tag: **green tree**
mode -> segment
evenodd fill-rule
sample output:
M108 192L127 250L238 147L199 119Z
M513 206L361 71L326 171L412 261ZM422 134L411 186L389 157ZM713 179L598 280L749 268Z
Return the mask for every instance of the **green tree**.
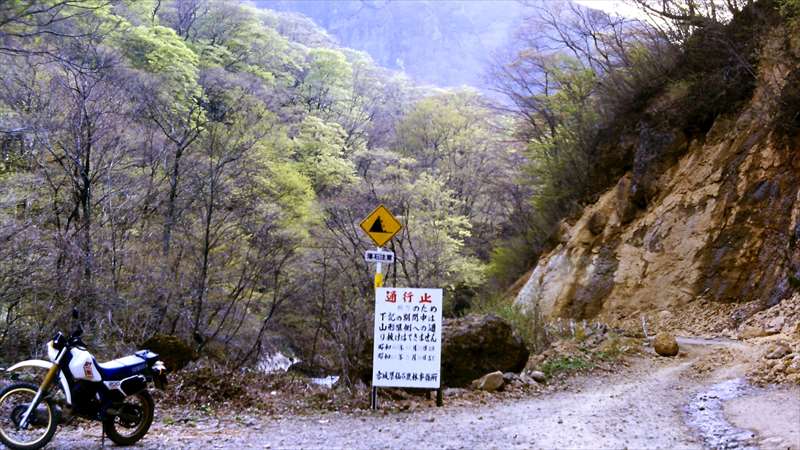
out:
M352 162L345 157L347 150L344 130L337 123L327 123L314 116L307 116L300 125L297 136L292 139L292 156L297 162L299 172L307 176L311 181L316 191L320 193L336 188L354 180L354 168Z
M309 111L320 115L324 118L330 118L334 113L335 106L350 95L352 88L352 67L341 52L337 50L322 48L314 48L308 52L306 68L298 92L303 103Z

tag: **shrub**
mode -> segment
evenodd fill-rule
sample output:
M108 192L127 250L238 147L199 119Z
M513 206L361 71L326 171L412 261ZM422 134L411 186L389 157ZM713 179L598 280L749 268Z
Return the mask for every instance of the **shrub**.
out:
M589 360L581 356L562 356L545 361L541 366L541 371L549 378L559 374L568 374L591 369L594 365Z
M548 344L544 321L538 308L527 308L514 304L512 299L501 296L488 297L488 300L480 301L473 304L472 311L482 314L493 314L509 322L514 330L523 340L531 353L538 353L545 349Z

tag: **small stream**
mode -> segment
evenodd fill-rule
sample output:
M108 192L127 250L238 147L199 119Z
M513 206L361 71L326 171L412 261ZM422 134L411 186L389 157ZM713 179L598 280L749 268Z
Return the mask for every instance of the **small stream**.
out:
M742 378L736 378L713 385L701 392L694 395L684 410L686 414L686 423L698 433L708 447L716 449L757 449L755 436L752 432L738 428L727 421L723 413L724 402L749 393L755 390Z
M277 352L273 354L268 354L263 357L257 366L258 370L264 373L286 372L294 363L300 362L300 359L296 359L293 357L289 357L280 352ZM331 389L339 379L339 376L331 375L323 377L310 378L311 383Z

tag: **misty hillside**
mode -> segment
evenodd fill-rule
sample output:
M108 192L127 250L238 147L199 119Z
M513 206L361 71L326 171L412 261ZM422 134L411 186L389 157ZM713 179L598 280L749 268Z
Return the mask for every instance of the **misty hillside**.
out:
M392 1L350 0L333 2L317 1L261 0L255 2L259 7L302 14L311 18L338 40L341 45L368 52L382 67L402 70L418 81L443 86L471 85L485 87L484 75L492 54L508 43L526 8L521 2L506 0L490 2L460 1Z

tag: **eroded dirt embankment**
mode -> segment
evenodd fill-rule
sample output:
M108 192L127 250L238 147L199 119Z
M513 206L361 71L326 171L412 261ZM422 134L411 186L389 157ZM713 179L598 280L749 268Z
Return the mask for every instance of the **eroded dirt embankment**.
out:
M742 376L751 353L750 346L732 341L682 340L683 353L676 358L636 357L625 373L593 375L572 380L564 391L520 400L489 401L485 404L436 407L431 404L404 413L360 412L345 414L330 413L298 417L265 418L252 413L202 418L185 423L179 421L164 424L165 412L158 417L152 431L137 448L303 448L307 449L356 448L409 448L496 449L565 448L575 449L630 448L694 449L726 444L729 431L748 434L742 444L769 447L780 439L781 444L800 449L800 445L789 431L798 428L800 424L786 423L760 434L762 425L738 420L735 425L725 422L723 427L710 427L718 433L716 442L712 442L699 425L691 422L689 403L700 397L711 395L716 384ZM67 449L98 448L99 429L93 427L86 430L68 428L60 430L52 448ZM735 406L753 416L768 414L777 406L762 398L750 403L747 390ZM800 405L800 393L788 391L782 394L791 404ZM792 420L790 416L772 416L771 422ZM759 395L766 391L752 391Z

